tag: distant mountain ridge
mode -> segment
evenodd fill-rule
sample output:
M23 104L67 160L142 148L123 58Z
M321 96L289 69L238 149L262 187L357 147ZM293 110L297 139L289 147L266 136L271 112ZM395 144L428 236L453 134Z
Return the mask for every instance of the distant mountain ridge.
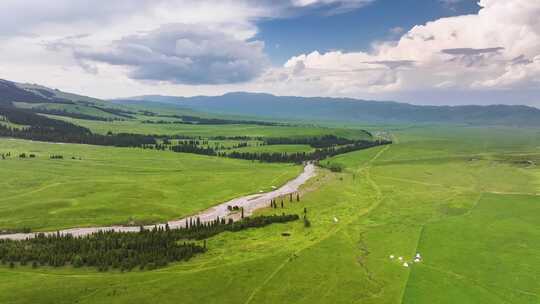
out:
M540 127L540 109L516 105L422 106L390 101L371 101L345 98L278 96L268 94L239 92L216 96L181 97L152 95L105 101L89 97L68 93L34 84L22 84L0 79L0 106L11 106L15 103L20 103L36 112L88 119L101 119L105 120L131 118L131 111L122 109L124 105L143 104L156 107L158 103L202 113L221 114L243 117L255 117L262 119L315 121L354 123L388 123L433 123L483 125L499 125L525 127Z
M177 97L171 96L151 95L112 100L116 103L127 104L131 102L162 103L172 104L198 111L220 114L270 117L278 119L291 119L371 123L438 123L484 125L531 126L540 126L540 109L527 106L511 105L495 105L481 106L477 105L459 106L422 106L389 101L371 101L346 98L312 97L278 96L261 93L250 93L239 92L216 96Z
M12 107L24 109L31 112L45 114L92 120L118 120L131 118L129 111L117 108L122 106L118 105L113 108L109 106L114 106L112 103L98 99L80 95L69 93L35 84L22 83L18 83L0 79L0 107Z
M97 99L75 94L63 92L62 91L35 84L22 83L18 83L6 80L0 79L0 103L16 102L37 103L56 103L73 104L78 102L83 103L93 103L98 104L104 101Z

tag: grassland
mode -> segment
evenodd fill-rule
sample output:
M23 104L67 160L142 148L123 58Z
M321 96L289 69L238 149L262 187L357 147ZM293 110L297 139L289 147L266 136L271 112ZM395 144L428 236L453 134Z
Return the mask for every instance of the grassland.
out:
M146 223L166 220L191 214L226 200L242 195L269 189L295 177L300 170L301 166L263 164L169 152L134 149L125 149L80 145L40 143L18 140L0 139L0 153L11 152L12 158L0 161L0 186L2 193L0 200L0 229L13 229L26 227L41 230L48 230L67 227L111 224ZM21 159L17 157L20 153L35 154L36 158ZM49 159L50 155L62 155L64 160Z
M305 207L312 225L308 229L298 222L235 233L227 233L208 240L209 252L187 263L180 263L157 271L122 273L100 273L90 270L63 269L0 268L0 303L7 303L202 303L511 303L539 303L540 277L539 217L540 170L534 165L523 165L523 160L538 159L540 143L537 130L455 127L433 127L429 128L397 128L392 131L397 144L337 156L329 161L341 163L345 169L342 173L333 173L323 170L304 187L301 202L286 203L285 209L277 212L302 213ZM407 269L388 256L392 254L410 260L418 250L425 260ZM282 237L281 232L290 232L290 237ZM275 213L273 209L261 213Z
M354 139L362 139L366 138L365 133L360 130L340 128L317 127L309 125L295 126L269 126L242 124L222 125L201 125L179 124L150 124L144 123L140 120L113 121L109 122L86 120L57 116L48 115L51 117L71 122L88 128L92 131L101 134L105 134L110 131L114 133L132 133L145 134L199 136L206 137L225 136L232 137L237 136L260 137L299 137L329 135L329 134Z
M422 252L426 259L425 263L413 268L404 296L404 303L432 303L538 303L540 264L537 259L540 248L540 229L538 229L538 216L540 212L540 197L528 195L503 195L485 194L467 214L451 217L426 225L422 231L417 250Z
M85 105L77 104L70 104L48 103L23 103L19 102L15 104L18 108L51 110L64 111L68 113L73 113L99 117L106 119L116 119L123 118L118 116L108 113L97 108Z

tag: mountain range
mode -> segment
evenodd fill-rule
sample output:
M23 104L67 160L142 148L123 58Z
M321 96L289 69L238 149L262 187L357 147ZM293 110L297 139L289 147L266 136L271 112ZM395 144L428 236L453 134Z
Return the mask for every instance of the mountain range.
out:
M315 121L372 124L391 124L429 123L483 125L499 125L525 127L533 127L540 126L540 109L518 105L495 105L481 106L477 105L459 106L424 106L388 101L376 101L345 98L278 96L268 94L239 92L216 96L177 97L173 96L150 95L111 100L107 101L80 95L68 93L34 84L22 84L0 79L0 105L26 108L39 113L69 116L83 119L88 118L116 119L129 118L129 111L123 114L114 109L126 109L126 107L143 105L147 108L167 107L179 110L210 114L215 116L224 115L271 120L291 120L311 122Z
M477 105L459 106L424 106L388 101L375 101L346 98L312 97L278 96L268 94L236 92L218 96L177 97L171 96L151 95L112 100L112 102L119 104L168 104L203 112L218 114L254 116L276 119L290 119L310 121L336 121L350 123L434 123L484 125L533 126L540 126L540 109L527 106L515 105L495 105L481 106Z

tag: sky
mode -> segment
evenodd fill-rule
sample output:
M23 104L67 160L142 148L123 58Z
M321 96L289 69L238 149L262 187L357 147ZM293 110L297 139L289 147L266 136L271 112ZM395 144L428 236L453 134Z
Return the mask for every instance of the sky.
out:
M0 78L21 82L36 83L70 92L101 98L114 98L150 94L186 96L201 95L218 95L235 91L264 92L279 95L346 97L375 100L391 100L421 104L447 105L472 104L524 104L540 107L540 0L218 0L1 0L0 5Z

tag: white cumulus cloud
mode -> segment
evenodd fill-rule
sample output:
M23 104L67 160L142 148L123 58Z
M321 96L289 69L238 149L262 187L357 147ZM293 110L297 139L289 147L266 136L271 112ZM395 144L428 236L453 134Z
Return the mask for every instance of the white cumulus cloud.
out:
M314 52L291 57L281 70L272 72L286 74L292 88L283 88L286 92L297 86L315 95L373 96L377 92L381 96L390 95L394 96L400 92L450 90L509 90L526 88L532 90L538 89L539 79L540 43L540 2L527 0L481 0L478 4L482 7L478 14L444 18L422 25L416 26L401 36L400 40L375 43L371 51L363 52L353 52L333 51L324 53ZM304 67L302 75L291 71L300 63Z
M86 47L74 46L74 56L83 61L103 62L108 64L127 67L131 78L135 79L187 84L219 84L243 82L253 79L261 73L268 63L266 56L263 52L264 43L257 41L245 41L219 31L202 27L193 27L183 24L174 24L161 27L151 32L125 37L114 42L105 48L96 50Z

